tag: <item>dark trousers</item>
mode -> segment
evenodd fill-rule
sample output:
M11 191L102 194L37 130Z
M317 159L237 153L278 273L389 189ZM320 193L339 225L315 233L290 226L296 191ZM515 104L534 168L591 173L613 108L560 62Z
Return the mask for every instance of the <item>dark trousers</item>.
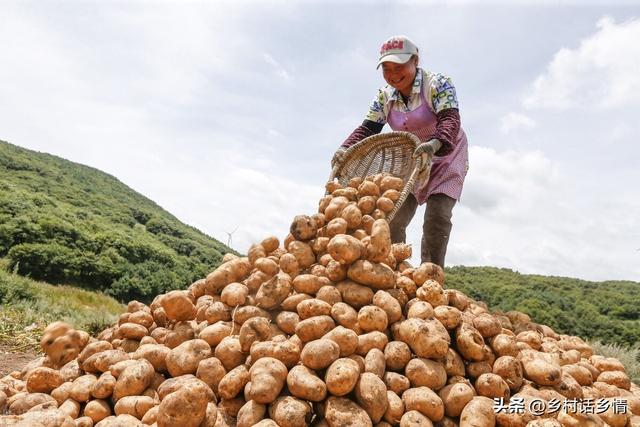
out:
M431 262L439 265L444 268L444 264L447 247L452 226L452 211L455 204L456 200L444 194L433 194L427 199L423 225L423 231L421 245L421 262ZM413 194L409 194L405 201L393 219L390 224L391 240L395 243L406 243L406 229L414 215L418 206L418 202Z

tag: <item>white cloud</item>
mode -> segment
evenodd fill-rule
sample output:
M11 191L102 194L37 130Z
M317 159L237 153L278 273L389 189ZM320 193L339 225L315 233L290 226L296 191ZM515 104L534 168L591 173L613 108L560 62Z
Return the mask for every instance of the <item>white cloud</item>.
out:
M511 112L502 117L500 129L503 134L508 134L522 130L528 131L535 129L537 123L530 117L519 113Z
M290 80L292 77L290 73L284 68L284 66L271 55L268 53L263 53L263 57L267 63L273 67L274 71L277 75L285 80Z
M535 80L528 95L524 98L524 105L529 108L549 108L553 109L584 108L604 109L619 108L640 103L640 42L640 19L633 19L617 24L612 18L606 17L597 22L597 33L581 41L579 47L573 49L563 48L558 51L544 73Z

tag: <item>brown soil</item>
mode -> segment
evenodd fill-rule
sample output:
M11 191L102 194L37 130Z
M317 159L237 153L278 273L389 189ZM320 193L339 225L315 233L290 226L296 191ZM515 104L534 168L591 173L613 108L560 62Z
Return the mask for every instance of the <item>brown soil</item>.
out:
M38 357L38 355L34 353L15 352L5 345L0 345L0 379L13 371L20 370L29 362Z

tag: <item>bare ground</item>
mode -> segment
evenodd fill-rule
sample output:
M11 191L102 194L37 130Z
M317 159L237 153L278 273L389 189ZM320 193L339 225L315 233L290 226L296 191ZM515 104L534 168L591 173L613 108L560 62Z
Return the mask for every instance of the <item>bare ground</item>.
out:
M15 352L8 346L0 344L0 378L1 378L10 373L17 370L21 370L27 363L38 357L38 355L34 353L24 352Z

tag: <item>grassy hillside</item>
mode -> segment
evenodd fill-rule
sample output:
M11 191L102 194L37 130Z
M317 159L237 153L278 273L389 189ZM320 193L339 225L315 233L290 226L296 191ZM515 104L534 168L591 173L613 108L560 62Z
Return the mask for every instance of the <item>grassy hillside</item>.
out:
M54 284L66 284L104 292L122 301L137 299L147 301L155 295L168 290L185 287L193 281L204 276L219 264L224 253L232 251L224 245L197 230L182 223L150 200L129 188L115 178L98 170L53 156L25 149L0 141L0 258L7 269L36 280L41 280Z
M48 323L59 320L68 322L78 328L94 334L113 324L118 319L118 315L126 311L126 307L112 298L105 295L68 286L56 286L31 280L0 270L0 344L5 344L17 349L37 349L41 334Z
M528 314L538 323L548 325L558 332L579 336L586 339L631 346L640 342L640 283L627 281L616 281L594 282L568 278L533 275L523 275L510 270L487 267L453 267L447 269L446 287L457 289L474 298L486 302L492 310L517 310Z

